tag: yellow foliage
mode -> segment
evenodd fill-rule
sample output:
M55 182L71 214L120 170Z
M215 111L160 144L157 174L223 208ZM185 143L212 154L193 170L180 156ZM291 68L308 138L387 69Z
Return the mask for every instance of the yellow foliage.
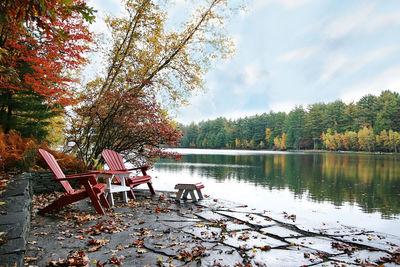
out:
M50 145L53 146L61 145L61 144L65 143L65 137L63 131L65 127L65 122L63 117L62 116L58 116L50 119L50 124L46 127L49 133L46 139L47 139Z

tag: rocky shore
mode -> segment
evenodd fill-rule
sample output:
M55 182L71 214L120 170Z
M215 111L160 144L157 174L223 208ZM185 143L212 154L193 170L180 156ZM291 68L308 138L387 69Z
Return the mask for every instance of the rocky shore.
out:
M98 215L86 200L76 203L55 213L42 216L37 215L37 210L57 195L45 193L34 195L31 216L20 214L27 213L26 204L24 209L13 209L11 203L15 203L8 194L1 196L3 202L8 203L1 206L2 210L8 209L8 213L0 215L1 227L5 241L0 247L0 266L69 266L255 266L397 266L400 262L400 237L342 225L301 225L297 223L295 214L273 213L267 210L257 210L240 204L209 197L197 202L175 202L175 192L158 192L156 196L151 197L148 191L138 190L136 201L130 201L126 204L119 200L116 205L103 216ZM22 236L15 235L18 226L26 219L29 229L21 230ZM19 249L7 250L13 244L20 247ZM23 263L17 261L15 255L23 257ZM11 220L20 213L19 219Z

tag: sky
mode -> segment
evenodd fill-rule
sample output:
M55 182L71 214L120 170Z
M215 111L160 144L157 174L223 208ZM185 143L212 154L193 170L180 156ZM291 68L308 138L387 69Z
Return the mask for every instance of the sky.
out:
M296 106L302 105L305 109L310 103L328 103L339 99L347 103L356 102L363 96L368 94L379 95L383 89L400 92L400 0L375 1L371 0L247 0L247 11L232 18L229 23L228 33L236 43L236 53L231 59L219 62L211 67L205 77L207 91L193 95L188 106L180 108L174 114L177 121L184 124L223 117L232 119L264 113L284 111L288 113ZM121 10L119 0L92 0L88 2L99 10L99 14L109 13L117 15ZM99 19L94 27L96 31L105 31L104 25ZM189 4L185 1L178 0L178 5Z

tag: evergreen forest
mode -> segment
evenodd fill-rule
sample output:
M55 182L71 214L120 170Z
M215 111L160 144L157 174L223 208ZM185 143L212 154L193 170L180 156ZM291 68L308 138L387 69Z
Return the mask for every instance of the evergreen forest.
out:
M340 100L329 103L316 103L306 107L297 106L288 113L282 112L273 112L232 120L220 118L182 126L183 134L180 147L189 148L265 149L282 150L322 149L326 150L339 151L398 152L400 148L400 93L385 90L378 96L369 94L362 97L358 102L346 104Z

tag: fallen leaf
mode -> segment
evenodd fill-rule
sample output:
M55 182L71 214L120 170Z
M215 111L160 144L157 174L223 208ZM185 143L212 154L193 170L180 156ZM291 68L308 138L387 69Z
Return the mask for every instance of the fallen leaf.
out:
M109 259L109 262L117 265L122 265L122 263L118 258L112 257L113 258Z
M35 257L25 257L24 259L25 263L28 263L33 261L37 261L39 259Z
M259 248L263 251L266 251L271 249L271 246L267 245L264 246Z

